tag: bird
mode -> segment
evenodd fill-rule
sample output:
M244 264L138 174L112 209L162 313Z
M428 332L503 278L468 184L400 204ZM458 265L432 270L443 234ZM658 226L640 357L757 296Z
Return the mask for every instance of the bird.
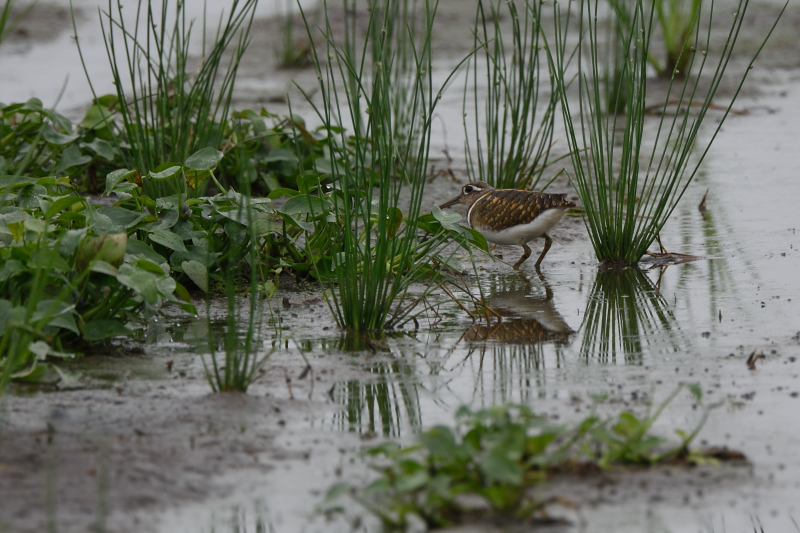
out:
M566 194L554 194L515 189L497 189L485 182L479 181L463 185L460 195L440 205L439 209L445 209L458 204L464 204L468 207L467 220L470 226L479 232L490 242L502 245L521 245L524 251L523 255L512 267L519 271L519 266L531 256L531 250L526 243L543 236L546 244L534 266L538 270L552 243L552 239L547 233L563 216L568 209L576 207L575 203L566 199Z

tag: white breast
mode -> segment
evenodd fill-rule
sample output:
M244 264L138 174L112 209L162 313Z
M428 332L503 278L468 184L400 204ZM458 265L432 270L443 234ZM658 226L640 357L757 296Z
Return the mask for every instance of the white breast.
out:
M542 213L532 221L526 224L513 226L509 228L498 231L487 229L480 227L473 227L477 230L490 242L502 245L521 245L535 239L540 237L556 224L557 224L569 208L552 208Z

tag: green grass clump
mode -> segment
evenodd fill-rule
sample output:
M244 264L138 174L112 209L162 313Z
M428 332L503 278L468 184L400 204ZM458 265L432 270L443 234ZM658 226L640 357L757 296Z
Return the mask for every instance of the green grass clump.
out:
M551 66L556 75L572 161L574 185L586 212L585 222L598 260L621 265L634 265L640 260L668 220L696 173L734 102L754 61L772 30L767 35L742 75L739 85L708 140L701 135L701 127L734 53L734 48L745 18L749 0L740 0L734 13L727 39L721 48L711 42L712 10L698 10L694 31L683 51L689 59L686 70L694 75L682 77L673 69L665 99L660 105L660 117L651 119L647 114L648 63L658 11L652 3L639 0L616 14L627 22L616 26L616 34L602 34L600 26L597 1L580 0L578 20L565 22L556 8L556 29ZM577 111L569 91L572 75L564 61L568 34L573 30L579 36L576 85L578 93ZM618 62L616 74L606 69L609 44L602 45L604 38L618 43L623 61Z
M432 26L437 3L425 1L419 34L413 34L410 26L399 28L394 26L392 2L370 2L369 18L362 46L355 47L355 21L348 19L345 43L340 46L332 30L327 4L323 3L325 49L314 48L313 61L317 70L322 103L314 106L324 128L330 156L327 162L318 161L317 175L306 181L306 210L314 224L307 229L307 251L314 259L315 274L323 283L326 300L339 326L353 330L376 332L400 325L410 319L421 296L410 296L413 283L424 281L429 288L436 281L442 259L437 255L445 246L451 233L449 223L425 223L435 231L424 240L419 235L430 146L431 122L439 94L432 88ZM402 57L413 58L411 66L402 69L394 63ZM327 191L319 179L329 176L331 187ZM397 79L398 70L409 74L406 78ZM399 101L408 107L402 111L397 108ZM312 29L308 27L309 39L313 41ZM348 135L344 125L354 128ZM355 17L356 9L346 12ZM404 53L397 46L408 47Z
M192 63L189 52L194 21L187 21L183 2L177 0L171 13L169 0L162 2L159 9L150 1L139 0L136 6L134 24L126 23L121 3L109 1L107 10L100 15L105 43L116 91L116 95L99 98L92 87L96 105L90 110L90 127L103 130L121 152L126 166L144 172L152 171L160 164L173 161L185 161L190 155L203 148L222 148L239 63L249 43L249 33L257 0L232 0L227 17L221 17L215 37L207 41L204 20L202 32L203 58L198 66ZM146 191L152 196L163 196L185 192L195 195L202 193L206 183L198 183L188 189L180 180L165 180L154 185L157 189ZM80 39L76 38L80 52Z
M542 49L545 43L541 20L543 3L527 0L518 3L488 0L489 14L482 0L478 2L474 31L474 43L476 51L472 56L464 99L467 168L472 181L484 181L497 188L531 189L536 186L549 162L552 147L557 105L559 101L554 78L550 75L546 56ZM467 126L467 89L472 85L474 132ZM479 76L486 77L485 91L478 90L481 83ZM474 135L476 143L474 147L470 140ZM510 28L504 26L504 20L508 20Z
M404 447L389 442L370 449L367 454L376 458L375 468L380 472L379 477L365 488L352 491L357 500L381 519L388 528L402 528L420 518L430 527L448 527L467 520L472 516L489 514L525 520L542 511L543 503L536 499L532 486L546 483L547 479L559 472L590 472L622 466L650 466L672 460L690 464L714 461L701 451L690 449L690 445L706 421L710 408L706 410L693 430L676 430L680 441L670 444L667 440L652 433L652 426L672 400L685 388L700 402L701 392L698 386L682 385L656 407L650 401L643 416L627 410L614 417L604 418L594 414L573 425L555 425L545 418L536 415L525 405L498 407L473 412L463 407L457 411L455 428L436 426L420 435L418 444ZM344 492L351 492L348 484L336 484L329 492L329 503ZM471 502L466 496L476 497L488 506L489 512Z

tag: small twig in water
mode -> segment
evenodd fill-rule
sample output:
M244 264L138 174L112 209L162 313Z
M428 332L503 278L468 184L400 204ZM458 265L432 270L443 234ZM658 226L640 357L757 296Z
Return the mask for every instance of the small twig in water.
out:
M761 354L756 355L756 350L753 350L753 351L750 355L747 360L747 365L750 370L754 370L756 369L756 365L755 364L758 359L765 359L765 357L762 352Z
M292 401L294 399L291 384L291 378L289 378L288 374L284 368L284 370L285 382L289 393L289 397Z

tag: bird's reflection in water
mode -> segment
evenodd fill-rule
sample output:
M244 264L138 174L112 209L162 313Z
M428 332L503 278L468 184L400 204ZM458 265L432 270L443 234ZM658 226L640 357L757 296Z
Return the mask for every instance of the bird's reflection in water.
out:
M521 272L519 275L521 283L511 283L509 287L497 287L486 303L496 314L495 319L488 323L483 322L472 325L461 338L468 341L481 341L490 340L519 344L535 344L549 342L567 342L573 331L554 306L553 293L543 276L539 274L539 285L537 286Z
M569 344L571 336L574 332L555 307L553 293L543 276L539 274L538 280L531 280L521 273L519 278L505 278L496 282L486 303L496 314L490 323L473 324L462 336L462 342L466 341L470 347L462 363L464 370L473 373L473 399L471 403L485 406L509 402L526 403L544 395L546 375L542 370L549 364L558 365L562 358L562 350Z

